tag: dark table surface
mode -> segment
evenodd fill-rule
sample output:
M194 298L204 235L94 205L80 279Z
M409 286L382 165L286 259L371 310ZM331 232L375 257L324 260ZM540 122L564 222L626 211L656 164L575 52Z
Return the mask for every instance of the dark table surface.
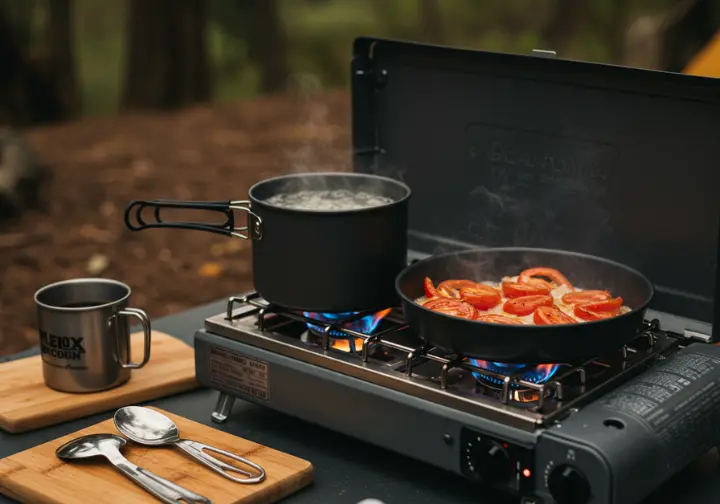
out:
M306 459L314 465L314 483L283 501L294 504L315 503L357 503L364 499L375 498L387 504L468 502L494 504L514 504L516 500L482 490L472 486L461 478L405 457L256 405L237 400L229 420L220 426L209 419L217 397L216 391L201 389L146 403L290 454ZM717 504L720 500L720 458L713 450L700 458L656 491L645 502L656 504ZM112 417L113 411L97 415L22 434L10 434L0 431L0 459ZM173 335L192 345L195 330L203 326L204 319L225 311L224 299L182 313L153 321L153 328ZM15 502L0 495L0 504ZM30 351L10 358L18 358L34 352Z

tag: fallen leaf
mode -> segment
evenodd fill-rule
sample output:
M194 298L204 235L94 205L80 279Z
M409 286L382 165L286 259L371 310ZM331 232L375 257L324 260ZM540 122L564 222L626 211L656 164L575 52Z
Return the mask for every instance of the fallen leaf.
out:
M111 217L116 213L117 209L115 204L111 201L105 201L100 205L99 210L101 214L105 217Z
M202 160L202 155L199 151L191 149L183 149L185 150L180 150L176 152L176 154L179 160L192 164L199 164Z
M225 250L223 244L217 243L216 243L211 246L211 254L215 257L219 257L223 255L224 255Z
M86 270L89 274L94 275L98 275L107 269L109 265L109 260L106 255L100 254L95 254L91 256L86 265Z
M154 167L152 160L148 159L141 158L139 159L135 159L131 164L131 171L134 178L141 178L146 176L150 174Z
M222 264L215 262L209 262L204 264L200 267L198 271L200 275L204 277L213 278L218 277L222 273L223 269Z
M246 244L244 240L240 239L230 239L220 243L216 243L211 246L211 254L215 257L220 257L226 255L235 253L240 251L244 248Z
M165 248L160 251L158 255L158 259L163 262L168 262L173 258L172 253L170 249Z
M178 199L185 200L190 200L193 196L193 192L185 185L184 185L174 187L173 192L174 197Z
M29 343L34 345L39 343L40 338L37 329L30 327L23 327L22 330L22 334L25 341Z
M92 240L99 243L110 243L112 240L112 235L109 231L98 228L91 224L85 224L80 228L79 233L82 237Z
M146 251L142 246L137 246L139 247L134 247L131 251L131 253L135 258L139 259L143 259L147 256L147 252Z
M246 246L246 242L241 239L234 238L227 241L225 245L225 250L230 253L237 252L241 251Z

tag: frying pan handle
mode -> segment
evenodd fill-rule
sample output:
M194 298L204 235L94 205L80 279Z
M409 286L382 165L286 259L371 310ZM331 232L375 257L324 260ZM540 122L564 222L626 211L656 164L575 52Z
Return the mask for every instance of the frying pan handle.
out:
M262 219L250 210L250 201L219 201L201 202L170 200L155 200L147 201L137 200L131 202L125 210L124 219L127 228L133 231L138 231L155 228L167 228L193 230L210 232L227 236L258 240L262 239L263 232ZM220 213L225 217L225 221L217 224L204 222L182 221L166 221L161 218L161 211L163 209L184 209L208 211ZM236 227L234 210L245 212L247 216L246 226ZM148 222L143 218L143 212L147 209L152 209L152 221Z

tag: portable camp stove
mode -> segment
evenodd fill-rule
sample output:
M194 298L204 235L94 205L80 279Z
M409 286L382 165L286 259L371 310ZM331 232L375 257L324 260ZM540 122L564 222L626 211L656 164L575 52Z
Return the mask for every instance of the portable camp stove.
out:
M398 178L411 188L408 233L409 260L441 252L477 247L519 246L571 250L600 256L634 267L653 281L656 291L644 322L631 344L584 362L552 362L531 366L488 361L465 355L451 355L428 346L406 326L396 306L374 313L319 314L287 311L269 304L254 292L228 300L227 312L208 318L195 337L197 380L221 393L212 419L226 421L235 397L251 401L425 462L488 486L520 496L528 504L627 504L639 502L687 464L720 442L720 347L713 344L720 339L720 222L719 173L720 81L551 58L482 52L360 37L355 43L352 64L353 170Z
M633 343L586 362L525 366L488 362L457 355L448 355L422 343L404 323L398 309L369 313L324 315L283 310L268 304L256 293L228 300L227 312L208 318L195 338L196 370L199 382L221 392L213 418L217 423L227 420L236 396L450 470L477 482L521 495L525 502L585 503L633 502L681 467L720 442L720 347L701 342L691 343L700 333L675 333L663 330L659 320L646 321Z

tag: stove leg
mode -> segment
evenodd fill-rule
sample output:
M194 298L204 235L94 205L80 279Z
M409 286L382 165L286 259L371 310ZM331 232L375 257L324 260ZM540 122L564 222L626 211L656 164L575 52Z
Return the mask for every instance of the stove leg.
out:
M216 423L224 423L230 415L233 405L234 405L235 397L231 395L223 393L220 393L214 410L211 416L212 421Z

